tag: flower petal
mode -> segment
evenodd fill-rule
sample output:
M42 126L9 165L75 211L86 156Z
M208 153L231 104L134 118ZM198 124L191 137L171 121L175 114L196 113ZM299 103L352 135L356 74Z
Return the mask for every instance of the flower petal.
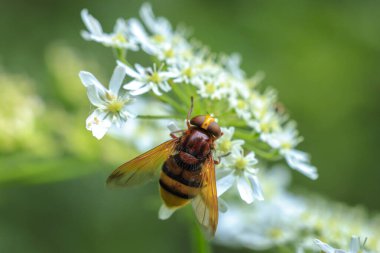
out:
M175 122L172 121L168 123L167 127L170 131L171 133L181 131L181 129L177 126Z
M115 95L117 95L120 89L122 82L125 77L126 73L125 72L125 68L121 66L117 65L114 71L110 81L110 85L109 88L111 92Z
M245 176L241 175L238 178L237 187L241 197L245 202L249 204L253 202L254 200L254 196L252 188L249 182Z
M236 179L234 173L232 172L227 175L217 180L217 193L218 197L220 196L230 188L231 188L234 183Z
M134 78L139 79L140 77L140 75L132 68L128 66L122 62L121 61L117 61L117 64L122 67L123 67L127 75Z
M140 81L134 80L124 85L123 88L129 90L136 90L141 88L141 87L145 85L145 83Z
M151 88L147 85L145 86L144 86L141 88L130 92L131 95L135 96L143 94L149 91L150 89Z
M262 200L264 200L264 198L261 185L257 177L257 176L246 173L247 178L248 178L253 189L253 192L254 198L261 201Z
M87 87L93 85L97 87L98 88L103 87L103 89L104 89L103 85L99 82L95 76L89 72L85 71L80 71L79 74L79 76L84 86Z
M83 9L81 12L81 16L84 23L87 28L91 33L96 35L100 35L103 33L102 28L98 20L96 19L91 15L89 13L87 9Z
M105 113L100 111L101 110L96 110L87 118L86 123L86 128L91 131L92 131L93 136L99 139L103 138L106 133L111 126L112 124L111 120L107 117Z
M87 87L87 94L89 99L92 104L99 108L103 108L105 107L104 102L99 96L98 90L97 90L96 86L92 85Z
M142 46L143 50L149 54L154 54L155 50L156 51L149 41L149 37L146 32L141 23L136 19L132 18L133 19L130 19L128 23L130 28L131 33L133 34L135 38Z
M222 213L226 213L228 210L228 205L222 198L218 198L218 211L220 211Z
M360 251L360 241L359 237L355 236L352 236L350 243L350 252L355 253Z
M140 11L140 15L142 19L149 29L150 28L151 30L155 30L151 28L154 28L156 25L156 20L155 20L151 5L148 3L144 3L141 8Z
M317 240L319 239L314 239L314 243L318 246L319 246L322 251L326 253L335 253L335 249L327 244L322 242L323 241Z
M153 91L156 95L161 96L162 94L159 90L157 86L156 85L152 85L152 87L151 87Z
M163 91L167 92L171 90L171 89L170 85L166 82L163 82L159 84L159 86Z
M298 157L293 156L293 153L289 152L287 152L284 154L287 162L290 167L300 172L306 176L313 180L315 180L319 177L318 176L317 168L307 163L303 162L303 160L297 160Z

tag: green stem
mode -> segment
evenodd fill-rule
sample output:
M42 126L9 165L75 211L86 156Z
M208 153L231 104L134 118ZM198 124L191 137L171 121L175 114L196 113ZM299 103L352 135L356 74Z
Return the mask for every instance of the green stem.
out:
M193 236L193 250L191 250L195 253L212 253L211 247L209 243L202 232L199 227L199 225L194 222L191 223L195 224L193 226L192 232Z
M156 120L163 119L183 119L183 116L175 115L137 115L137 118L142 119L151 119L153 120L158 119Z
M291 247L286 245L281 245L283 246L278 246L276 252L283 253L293 253L294 251L295 250Z
M247 141L252 141L257 139L257 136L253 131L241 129L236 129L235 134L234 132L234 137L239 139L243 139Z
M161 101L169 104L176 109L178 113L186 113L185 108L183 107L174 100L169 96L166 94L164 94L160 96L157 96Z
M131 65L127 62L126 57L126 55L127 53L125 49L118 48L114 48L113 53L114 51L115 58L116 58L125 64L129 66Z
M220 123L222 126L231 127L231 126L233 127L246 128L247 126L246 122L240 119L232 118L231 119L227 116L226 115L226 119L222 119L220 122Z
M251 143L246 143L245 146L250 150L251 150L257 155L268 160L273 161L277 161L283 158L275 151L268 151L262 150L258 148Z

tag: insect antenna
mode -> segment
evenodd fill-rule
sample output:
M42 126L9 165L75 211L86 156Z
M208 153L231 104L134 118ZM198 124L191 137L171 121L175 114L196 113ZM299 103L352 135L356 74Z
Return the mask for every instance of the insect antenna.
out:
M190 107L189 111L188 111L186 123L187 123L187 127L190 128L190 117L193 110L193 104L194 100L192 95L190 99L191 100Z

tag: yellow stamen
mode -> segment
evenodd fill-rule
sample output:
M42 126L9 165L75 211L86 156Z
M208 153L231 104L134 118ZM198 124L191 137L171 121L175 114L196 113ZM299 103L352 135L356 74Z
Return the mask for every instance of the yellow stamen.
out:
M126 43L127 41L127 40L123 34L119 33L118 33L114 36L113 36L112 40L117 42Z
M189 78L193 76L192 69L189 67L187 68L184 70L183 69L183 74L188 77L189 77Z
M208 83L205 88L206 89L206 93L209 94L213 94L216 90L216 88L214 84L210 83Z
M158 73L159 72L153 72L150 77L151 78L149 78L151 82L156 83L156 84L161 82L161 78Z
M283 232L282 230L277 228L274 228L270 230L269 233L270 237L275 238L273 239L278 239L282 237L283 236Z
M241 158L236 159L235 165L236 169L243 170L246 168L247 162L245 158L243 157L239 157Z
M224 153L226 153L230 151L232 146L232 142L229 140L225 140L221 142L219 146L219 149Z
M165 51L164 54L166 58L170 58L174 57L174 50L173 49L169 49Z
M283 149L291 149L292 147L293 146L289 143L282 143L281 146Z
M153 36L153 40L158 43L161 43L165 41L165 37L163 35L157 34Z
M111 101L116 99L116 96L111 93L107 92L106 93L105 95L107 100Z
M241 100L240 98L237 103L237 107L238 109L242 109L246 108L246 104L245 101Z
M120 112L124 105L124 103L120 101L112 101L112 102L108 104L107 108L110 112L115 113L116 113Z

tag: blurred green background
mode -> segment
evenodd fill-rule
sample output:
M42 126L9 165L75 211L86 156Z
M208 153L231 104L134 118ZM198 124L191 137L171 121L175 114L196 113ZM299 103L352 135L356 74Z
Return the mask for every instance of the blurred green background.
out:
M156 183L142 188L114 191L105 188L104 180L116 166L138 153L130 146L108 137L99 142L86 130L84 122L90 110L85 91L77 77L78 70L88 69L106 83L115 65L111 50L97 44L82 40L79 33L84 27L80 18L80 9L87 8L102 23L105 31L111 31L116 17L136 17L142 1L120 0L99 1L0 0L0 179L0 252L193 252L191 232L194 224L188 222L186 211L180 212L166 222L157 220L157 211L160 204ZM173 24L184 23L193 29L193 35L216 52L240 52L243 57L243 68L249 75L261 69L267 74L264 84L278 89L280 99L297 122L301 133L306 138L300 148L312 154L312 161L319 169L320 179L313 182L293 171L296 186L351 205L364 205L372 212L379 211L380 169L378 156L380 139L380 1L294 1L285 1L161 0L151 1L155 14L167 17ZM214 245L216 252L239 252Z

